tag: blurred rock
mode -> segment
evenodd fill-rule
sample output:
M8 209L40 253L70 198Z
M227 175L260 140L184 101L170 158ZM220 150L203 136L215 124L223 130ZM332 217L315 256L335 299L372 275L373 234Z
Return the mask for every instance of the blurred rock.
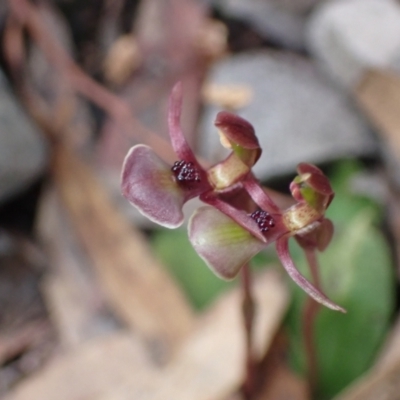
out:
M208 0L209 3L228 17L239 19L248 23L262 36L266 39L288 48L299 50L304 49L305 45L305 33L306 19L305 14L314 3L318 2L318 0L302 0L298 1L288 0Z
M253 124L264 152L255 167L256 174L262 179L293 172L298 163L304 161L318 164L349 156L368 156L375 152L375 142L365 122L353 107L351 101L337 88L327 82L312 62L305 58L287 53L254 52L232 57L216 65L209 77L210 82L217 85L230 85L234 84L247 85L253 90L253 101L237 112ZM208 105L202 123L203 139L201 143L201 155L215 162L223 156L216 129L213 125L215 117L220 108Z
M47 161L47 155L45 143L40 134L32 123L25 114L17 102L10 89L2 72L0 70L0 202L6 199L31 183L43 171Z
M312 52L334 79L347 88L352 88L358 83L364 71L369 67L386 68L396 65L400 67L400 4L394 0L334 0L327 3L318 8L310 20L308 31L308 41L309 47Z

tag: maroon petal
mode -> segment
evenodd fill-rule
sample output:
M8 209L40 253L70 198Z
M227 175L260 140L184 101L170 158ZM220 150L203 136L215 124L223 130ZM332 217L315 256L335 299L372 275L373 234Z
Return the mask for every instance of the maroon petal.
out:
M315 228L308 232L304 234L297 234L294 236L296 240L303 249L309 249L313 250L317 249L322 252L327 248L331 241L334 233L334 226L331 220L324 218L320 221L318 221L316 225L314 223Z
M261 149L253 127L248 121L242 118L235 114L224 111L218 113L215 121L215 125L219 128L228 139L229 141L234 143L246 149Z
M279 238L289 233L287 228L283 221L281 214L270 214L261 210L248 214L244 211L236 208L220 199L214 192L209 192L200 196L200 199L204 202L214 207L229 217L242 227L252 234L254 236L267 245L275 241ZM269 223L265 220L268 219Z
M228 147L232 148L235 155L245 164L250 168L257 162L262 152L253 127L248 121L234 114L224 111L219 113L216 118L215 124L219 129L223 137L223 142L228 141Z
M334 193L330 184L329 180L319 168L314 165L305 163L300 163L297 168L298 175L304 176L302 180L307 183L307 185L317 192L325 196L333 196Z
M207 174L208 180L213 187L217 190L223 190L244 179L248 175L250 171L250 167L244 163L237 157L235 153L231 153L225 160L219 163L208 169Z
M328 298L320 291L311 284L297 269L290 255L288 245L288 238L282 238L277 240L276 245L278 256L283 266L293 281L305 291L309 295L316 301L335 311L340 311L346 314L346 310L341 307L333 302Z
M239 225L230 218L209 205L198 209L190 219L188 229L189 239L194 248L199 255L216 275L227 280L233 279L238 273L241 267L267 245L253 236L250 232Z
M334 226L331 220L326 218L325 218L321 221L321 225L318 228L317 233L316 231L317 237L317 246L318 250L322 252L323 251L327 248L331 241L333 237L334 231Z
M176 228L182 224L184 217L182 211L183 204L187 197L184 190L181 189L175 181L171 171L171 167L158 157L149 146L142 145L137 145L131 148L124 161L122 172L121 187L123 196L144 215L152 221L168 228Z
M252 177L250 177L244 181L243 184L244 187L249 194L257 205L263 210L272 213L281 213L281 210L279 208L267 193L263 190L258 181L257 181Z
M315 174L324 175L321 169L312 164L306 163L299 163L297 167L297 171L299 175L305 174L307 173L311 174Z
M314 174L304 181L308 184L308 185L318 193L319 193L325 196L333 196L334 193L329 181L329 179L324 175Z

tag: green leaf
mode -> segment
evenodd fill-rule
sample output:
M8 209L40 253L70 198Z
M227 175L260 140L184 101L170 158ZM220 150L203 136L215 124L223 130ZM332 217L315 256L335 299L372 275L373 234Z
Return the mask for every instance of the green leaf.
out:
M375 202L371 199L365 196L356 195L351 188L352 178L363 171L362 164L354 160L344 160L335 164L333 172L330 176L331 184L335 193L335 196L326 213L326 217L331 219L338 230L347 228L349 220L358 212L367 208L374 211L374 221L379 221L382 217L382 208Z
M378 349L388 330L391 315L394 309L394 279L390 251L381 233L370 224L373 214L359 213L351 222L348 232L343 234L327 254L320 258L324 266L323 276L326 287L330 289L337 300L341 304L348 310L348 314L344 316L333 315L322 309L317 322L317 346L320 357L321 372L320 377L320 389L328 398L344 387L370 367ZM347 252L339 251L347 246Z

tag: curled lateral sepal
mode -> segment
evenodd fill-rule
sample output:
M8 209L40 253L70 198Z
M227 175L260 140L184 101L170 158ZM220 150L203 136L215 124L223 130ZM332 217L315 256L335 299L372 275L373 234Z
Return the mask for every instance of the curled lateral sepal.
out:
M188 228L189 240L196 251L214 273L221 278L227 280L233 279L238 273L241 267L266 246L266 243L258 239L254 236L246 229L224 214L210 206L205 206L200 208L194 213L189 222Z
M325 295L307 280L297 269L290 255L288 245L288 238L282 237L276 241L276 247L278 256L284 268L292 280L301 288L311 297L316 301L329 308L333 310L342 312L346 314L346 310L333 302Z

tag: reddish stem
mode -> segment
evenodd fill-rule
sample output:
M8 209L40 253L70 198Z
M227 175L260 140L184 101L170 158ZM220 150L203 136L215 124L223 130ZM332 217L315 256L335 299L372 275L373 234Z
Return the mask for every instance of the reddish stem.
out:
M318 365L316 348L315 337L315 325L316 317L320 308L320 304L310 297L308 296L304 307L302 323L303 323L303 334L308 374L308 381L311 393L315 392L318 376ZM311 273L313 283L318 290L321 288L318 263L314 249L304 249Z
M242 309L246 341L246 376L243 385L243 395L246 400L252 400L254 393L256 366L252 351L253 343L252 337L255 306L254 297L253 299L251 284L251 271L248 263L242 267L241 274L243 297Z

